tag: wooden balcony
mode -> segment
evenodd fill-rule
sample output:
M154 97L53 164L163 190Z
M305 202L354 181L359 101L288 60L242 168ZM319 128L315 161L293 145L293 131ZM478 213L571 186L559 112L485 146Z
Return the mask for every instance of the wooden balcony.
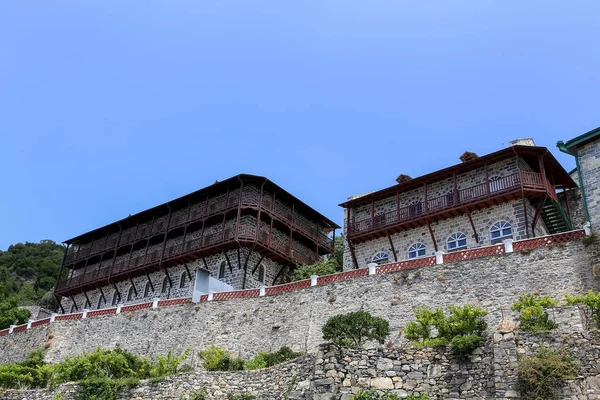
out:
M134 232L127 232L119 238L104 238L77 252L67 254L63 265L68 265L115 249L135 242L149 239L149 238L192 223L199 222L205 219L239 208L239 194L220 202L201 204L197 207L191 207L187 215L178 215L170 220L168 224L166 220L151 221L147 224L143 224L136 228ZM321 247L333 252L333 240L318 229L318 224L313 223L294 211L292 207L287 207L278 202L273 202L270 197L264 197L261 203L258 197L244 201L242 206L258 209L283 222Z
M111 266L88 272L57 282L55 293L62 296L66 296L106 285L110 282L125 280L132 277L155 271L172 266L193 261L209 255L218 253L238 247L234 228L222 228L217 231L198 238L187 240L183 243L166 247L163 252L158 250L147 251L145 255L135 257L119 262L114 262ZM263 231L256 235L257 225L239 225L237 242L256 243L255 250L261 252L267 252L277 261L289 264L310 264L316 262L317 253L306 254L293 250L290 245L291 239L285 240L276 237L269 232Z
M523 194L528 197L539 197L545 194L556 200L556 190L541 173L520 171L521 172L492 181L459 190L453 193L433 198L427 198L422 202L404 207L398 207L392 211L351 222L348 227L348 237L356 243L372 239L404 230L424 225L429 221L435 221L460 215L468 209L472 210L487 207L518 198Z

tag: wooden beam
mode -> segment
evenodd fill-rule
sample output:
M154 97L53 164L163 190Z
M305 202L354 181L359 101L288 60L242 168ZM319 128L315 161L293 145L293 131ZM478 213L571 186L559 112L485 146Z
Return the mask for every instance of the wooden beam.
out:
M434 248L437 253L438 250L437 242L435 238L435 237L431 228L429 219L427 218L426 220L428 229L432 240L434 245Z
M136 297L138 296L138 292L136 287L130 275L129 278L131 285L134 290L135 295Z
M396 262L398 262L396 253L395 248L392 241L391 236L390 236L388 231L386 230L387 235L389 242L389 243L391 247L395 263Z
M191 282L192 278L192 277L189 269L187 263L184 263L184 266L187 273L188 277Z
M351 254L354 264L354 269L358 269L359 268L357 260L352 242L349 237L347 240Z
M272 282L272 286L276 284L275 283L283 271L286 266L282 266L276 275L273 281Z
M476 229L472 219L471 214L468 208L466 208L466 213L468 217L471 227L474 233L475 239L477 244L479 244L479 237Z
M227 254L227 251L223 251L223 249L222 247L221 249L223 252L227 261L230 271L231 274L232 272L232 267L231 263Z

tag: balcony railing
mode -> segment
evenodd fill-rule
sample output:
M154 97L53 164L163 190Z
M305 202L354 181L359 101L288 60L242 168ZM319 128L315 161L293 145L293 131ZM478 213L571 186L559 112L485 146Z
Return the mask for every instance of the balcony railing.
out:
M353 236L363 234L383 228L419 219L440 212L501 195L519 189L546 190L551 197L556 198L556 193L554 188L540 173L522 172L460 190L455 193L451 193L414 204L381 214L355 221L349 224L349 235Z
M104 280L109 277L124 274L150 266L155 265L160 261L173 260L185 253L190 253L221 245L235 239L235 228L227 227L205 234L199 238L190 239L178 244L174 244L167 247L162 252L162 259L160 250L149 250L144 254L118 261L114 263L114 267L104 265L99 270L89 271L69 279L57 282L56 291L79 287L92 282ZM315 254L307 254L291 249L289 239L284 240L262 230L258 236L258 242L280 256L286 257L296 263L311 264L316 261ZM239 225L238 230L238 238L255 239L257 226L253 225Z

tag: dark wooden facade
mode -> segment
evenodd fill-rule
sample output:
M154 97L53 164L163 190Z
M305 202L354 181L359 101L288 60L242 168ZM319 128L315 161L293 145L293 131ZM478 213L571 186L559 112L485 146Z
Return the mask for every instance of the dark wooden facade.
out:
M55 291L55 295L65 297L161 270L169 277L169 267L184 264L210 255L245 246L285 265L312 264L322 255L333 253L335 231L339 226L302 202L266 178L252 175L239 175L166 203L66 241L67 246ZM293 240L312 250L308 253L294 251L292 247ZM106 267L91 272L85 271L88 266L99 262ZM168 239L181 236L182 244L167 246ZM191 239L186 238L190 232L202 230L202 236ZM251 216L255 224L239 223L246 216ZM145 249L143 256L132 257L135 250ZM285 239L272 233L275 229L286 234ZM204 234L204 228L209 226L213 228L210 234ZM270 227L268 232L260 228L266 224ZM225 222L236 220L234 227Z

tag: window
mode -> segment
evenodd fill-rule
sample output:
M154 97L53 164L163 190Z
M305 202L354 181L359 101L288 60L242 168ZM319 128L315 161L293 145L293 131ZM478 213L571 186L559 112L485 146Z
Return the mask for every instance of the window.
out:
M501 221L491 226L490 231L490 239L492 244L500 243L502 240L513 237L512 226L509 222L505 221Z
M112 298L112 303L111 303L113 306L118 304L119 300L119 296L120 297L117 291L115 289L115 291Z
M447 248L450 252L451 251L468 247L467 246L467 239L465 234L461 233L453 233L447 240Z
M169 282L167 277L165 277L162 284L161 291L162 294L167 293L168 287Z
M151 285L150 287L150 282L146 282L144 290L144 297L148 297L150 291Z
M454 194L454 190L452 189L446 193L446 205L448 206L452 206L455 202Z
M389 261L389 257L387 253L383 252L380 252L378 253L372 257L371 262L379 265L388 263Z
M500 191L504 189L506 185L505 181L503 180L501 176L491 176L488 178L489 182L490 191L491 193Z
M408 258L415 258L425 256L426 252L426 248L424 244L420 243L416 243L412 245L411 245L408 251Z
M179 288L181 289L185 288L186 282L186 271L182 272L181 277L180 275Z
M132 286L131 285L128 291L127 300L128 301L129 301L133 300L134 296L134 287Z
M411 202L408 208L408 213L410 218L419 217L422 213L422 202L416 200Z
M219 268L218 275L218 279L223 279L225 275L225 271L226 265L225 261L222 261Z
M265 285L266 279L266 273L265 268L261 263L258 270L258 278L260 282L261 285Z
M101 295L98 300L97 309L101 309L101 308L105 303L105 301Z

